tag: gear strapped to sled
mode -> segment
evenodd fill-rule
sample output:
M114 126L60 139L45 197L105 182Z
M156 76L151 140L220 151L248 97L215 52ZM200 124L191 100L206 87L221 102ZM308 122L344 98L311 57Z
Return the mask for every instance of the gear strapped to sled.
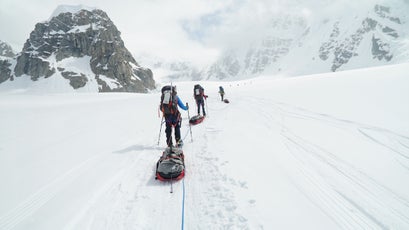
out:
M163 181L174 180L178 180L184 177L185 173L184 156L183 151L181 148L173 147L167 147L158 161L156 167L156 175L155 179L157 179Z

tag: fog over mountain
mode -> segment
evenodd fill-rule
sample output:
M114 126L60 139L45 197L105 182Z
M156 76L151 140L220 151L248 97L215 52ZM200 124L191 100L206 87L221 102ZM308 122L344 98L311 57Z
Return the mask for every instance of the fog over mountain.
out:
M362 1L358 2L346 1L277 1L260 5L254 4L252 9L242 9L246 11L254 10L254 16L243 20L237 12L223 22L232 24L230 30L220 31L216 28L227 28L223 26L213 28L212 35L207 38L207 44L219 46L223 44L219 58L215 60L209 65L202 68L196 66L191 63L190 67L196 71L176 71L170 67L173 63L166 63L158 64L157 60L154 65L142 57L140 60L161 74L164 79L175 80L177 75L182 79L222 80L245 79L267 74L290 76L302 75L316 73L331 72L406 62L409 60L409 27L408 23L409 1ZM220 43L222 36L226 41ZM185 62L185 67L190 64Z
M349 0L327 1L280 1L240 1L232 0L211 8L206 4L197 6L191 15L183 11L173 17L165 15L148 28L142 27L136 16L130 22L133 26L120 32L105 12L97 8L82 6L59 6L47 21L38 23L30 35L21 52L16 56L3 57L0 64L0 83L11 85L11 81L18 80L12 84L23 88L41 85L60 85L53 90L95 91L106 92L116 91L137 92L147 92L155 88L155 83L175 81L219 80L224 81L247 79L265 75L284 77L349 70L377 66L403 63L409 61L409 0L386 0L353 2ZM127 49L121 37L121 33L127 33L130 28L132 34L136 33L140 36L126 42L132 47L148 46L149 36L155 36L150 39L149 49ZM183 37L168 44L156 39L170 36ZM165 19L174 20L170 31L162 27ZM160 4L146 3L145 9L160 8ZM157 31L158 34L146 35L149 31ZM53 83L45 84L49 81L58 81ZM182 4L179 0L176 5Z

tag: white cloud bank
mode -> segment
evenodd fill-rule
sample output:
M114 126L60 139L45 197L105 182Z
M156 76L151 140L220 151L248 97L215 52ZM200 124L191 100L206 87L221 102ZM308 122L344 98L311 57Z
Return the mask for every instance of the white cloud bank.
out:
M176 0L172 1L154 0L142 0L132 1L118 0L114 1L108 0L89 0L86 4L91 7L95 7L104 10L119 29L126 46L135 56L147 55L157 57L169 61L186 60L202 65L214 60L222 50L232 46L240 47L250 43L256 38L267 32L265 26L268 18L274 15L287 14L301 15L312 20L317 15L327 14L330 18L334 11L366 8L361 6L366 4L369 0L358 1L344 0L331 1L327 0L227 0L223 1L213 0ZM79 5L84 3L80 0L23 0L19 1L9 0L1 0L0 5L0 38L13 46L19 52L29 35L34 28L35 24L48 19L59 5ZM375 3L387 2L391 4L405 0L379 0Z

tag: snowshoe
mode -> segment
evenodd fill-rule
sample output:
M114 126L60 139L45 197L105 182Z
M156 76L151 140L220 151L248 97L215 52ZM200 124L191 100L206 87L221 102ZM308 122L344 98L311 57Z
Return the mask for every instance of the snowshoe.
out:
M193 116L189 121L189 122L191 125L195 125L201 123L204 119L206 117L199 115L195 115L197 116Z
M184 177L185 173L184 156L183 152L181 148L173 147L167 147L158 161L156 167L156 175L155 179L162 181L179 180Z

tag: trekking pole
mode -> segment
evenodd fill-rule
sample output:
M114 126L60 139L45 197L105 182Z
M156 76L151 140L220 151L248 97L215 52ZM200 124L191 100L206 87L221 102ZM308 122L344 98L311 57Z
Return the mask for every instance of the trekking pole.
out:
M205 102L206 106L207 116L209 116L209 112L207 103L207 99L206 97Z
M160 124L160 133L159 131L158 141L157 145L159 145L161 133L161 131L163 123L164 117L162 117Z
M171 185L170 193L173 193L173 182L172 184L173 180L173 177L172 179L173 173L173 166L171 169L171 177L170 181Z
M186 104L188 108L187 112L188 111L189 126L191 138L191 142L193 142L192 133L190 120L189 107L187 102Z

